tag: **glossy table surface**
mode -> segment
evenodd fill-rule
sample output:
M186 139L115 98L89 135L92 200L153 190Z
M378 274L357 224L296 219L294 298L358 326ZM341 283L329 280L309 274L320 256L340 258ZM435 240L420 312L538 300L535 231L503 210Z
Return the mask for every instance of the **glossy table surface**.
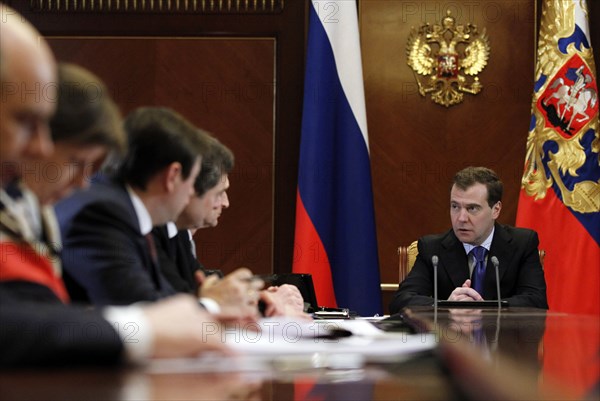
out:
M507 391L506 397L513 396L517 399L531 397L543 399L578 399L583 398L598 399L598 385L600 381L600 317L573 315L534 309L519 308L495 309L441 309L436 312L429 308L414 308L404 313L418 324L424 324L426 330L434 330L438 336L443 360L448 367L454 382L467 391L478 388L473 384L475 373L483 375L482 381L490 380L488 391Z
M432 357L422 357L403 364L383 367L365 367L360 369L342 370L321 369L269 372L171 372L152 373L145 369L99 370L75 370L69 369L49 372L35 371L5 372L0 375L0 399L7 400L205 400L368 400L394 400L399 399L422 400L446 400L453 391L450 382Z
M335 369L314 367L299 363L274 363L265 368L253 369L251 358L238 357L230 360L231 370L219 369L190 360L171 360L138 367L104 369L72 368L45 370L16 370L0 372L0 400L139 400L143 399L166 400L222 400L237 399L266 400L404 400L505 399L598 399L598 394L592 392L600 377L600 321L597 317L557 314L533 309L483 310L439 310L435 312L430 308L405 310L404 319L418 331L435 333L438 345L433 352L420 353L401 361Z

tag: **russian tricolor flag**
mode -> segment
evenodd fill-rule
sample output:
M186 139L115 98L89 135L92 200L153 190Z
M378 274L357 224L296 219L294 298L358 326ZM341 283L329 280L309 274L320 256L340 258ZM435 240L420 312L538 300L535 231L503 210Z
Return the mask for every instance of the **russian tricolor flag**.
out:
M346 307L364 316L381 313L381 296L366 117L356 2L352 1L313 1L310 8L309 27L296 212L295 251L293 269L295 273L312 273L319 306Z

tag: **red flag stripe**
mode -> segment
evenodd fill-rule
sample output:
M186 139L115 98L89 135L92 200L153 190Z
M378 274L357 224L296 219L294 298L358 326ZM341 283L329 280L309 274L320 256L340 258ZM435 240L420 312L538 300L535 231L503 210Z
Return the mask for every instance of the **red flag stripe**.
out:
M296 222L295 245L293 272L311 274L313 278L317 300L320 306L333 307L337 307L329 261L321 240L309 216L306 211L299 192L297 192Z
M549 189L545 198L537 201L521 192L517 220L521 226L533 229L539 233L540 243L540 248L546 251L544 266L549 307L552 311L592 314L596 315L600 314L600 292L596 284L600 282L600 272L596 267L600 258L600 249L588 232L555 194L553 190Z

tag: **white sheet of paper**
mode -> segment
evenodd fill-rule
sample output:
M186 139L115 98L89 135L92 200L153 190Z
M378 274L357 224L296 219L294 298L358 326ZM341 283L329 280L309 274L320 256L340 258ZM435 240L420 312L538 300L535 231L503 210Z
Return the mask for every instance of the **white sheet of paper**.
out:
M366 362L400 362L422 352L436 348L437 340L433 334L388 333L381 330L364 320L301 321L280 318L262 320L257 324L238 325L226 328L219 334L221 338L238 356L228 357L216 354L204 354L197 358L154 361L148 366L148 370L155 373L179 371L217 371L262 372L270 370L283 371L319 368L340 369L354 369L362 367ZM349 337L337 338L317 338L333 330L348 330L353 334Z

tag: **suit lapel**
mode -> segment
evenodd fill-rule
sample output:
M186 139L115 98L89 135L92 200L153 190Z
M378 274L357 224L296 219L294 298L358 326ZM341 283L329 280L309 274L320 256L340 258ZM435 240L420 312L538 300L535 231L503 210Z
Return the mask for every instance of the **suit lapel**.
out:
M19 223L4 207L0 212L0 232L10 238L22 239L21 228ZM4 237L1 241L5 241Z
M42 228L44 240L43 242L48 248L48 255L52 255L51 262L55 271L58 276L62 276L62 267L60 257L57 257L61 254L62 244L62 240L60 235L60 231L54 210L51 206L42 206L40 210L42 224Z
M2 267L3 280L35 283L46 287L50 290L63 302L68 302L69 298L62 277L62 272L58 249L60 245L60 235L52 207L45 207L27 210L15 206L11 199L5 198L9 196L3 190L0 194L0 242L12 243L21 254ZM43 229L47 230L41 238L34 234L26 213L39 213ZM51 242L53 238L57 243Z
M176 243L177 249L178 258L177 260L178 264L178 268L183 277L185 277L187 282L191 285L192 288L195 288L195 273L192 267L193 261L193 256L191 250L191 243L188 236L187 230L183 231L179 231L178 235L174 239Z
M0 189L0 225L2 226L2 230L20 240L28 242L32 242L35 240L35 236L29 224L22 208L20 208L10 196L2 189Z
M45 255L54 268L54 273L58 276L62 276L62 271L60 261L58 257L61 245L60 233L54 212L52 208L48 206L42 206L33 210L24 211L26 210L16 207L13 201L7 198L8 195L2 190L0 194L0 232L2 232L1 241L13 241L29 244L34 251L41 255ZM26 213L36 213L40 215L42 227L42 238L38 237L31 228Z
M469 271L467 257L462 244L454 234L451 229L442 241L442 253L440 256L440 265L446 272L450 278L454 287L461 287L465 281L465 280L469 278Z
M491 244L490 251L486 268L485 288L486 294L497 294L496 286L495 269L491 261L492 256L496 256L499 261L499 274L500 282L506 273L511 262L510 244L512 241L512 236L500 225L496 223L495 228L494 237Z

